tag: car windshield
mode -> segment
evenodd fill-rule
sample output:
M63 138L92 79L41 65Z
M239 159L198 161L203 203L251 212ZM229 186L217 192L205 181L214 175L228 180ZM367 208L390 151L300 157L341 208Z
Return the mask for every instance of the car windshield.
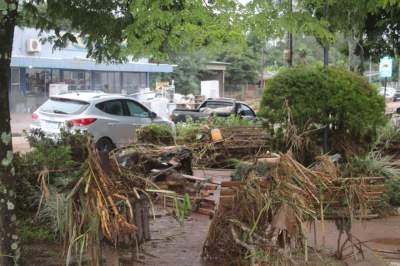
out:
M40 108L39 111L43 112L61 114L79 114L83 112L89 105L89 103L75 100L56 98L51 98L43 104Z

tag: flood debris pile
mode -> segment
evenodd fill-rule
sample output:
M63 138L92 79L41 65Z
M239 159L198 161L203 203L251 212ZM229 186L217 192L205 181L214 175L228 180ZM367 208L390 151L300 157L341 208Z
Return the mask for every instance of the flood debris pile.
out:
M156 187L156 190L163 191L169 193L161 193L154 199L154 203L159 203L164 207L169 207L174 208L186 200L190 200L190 211L198 212L209 215L213 215L215 204L215 200L211 199L218 185L212 183L209 179L201 177L193 176L192 163L192 159L193 155L191 150L183 146L163 146L151 144L136 144L115 150L111 158L115 158L121 169L133 173L139 173Z
M192 174L191 157L191 151L182 147L170 146L157 146L149 144L133 145L115 150L109 155L97 151L89 139L87 146L87 157L80 167L76 177L60 190L54 191L47 188L47 183L49 171L44 172L40 175L43 197L43 204L54 195L49 195L55 192L57 199L57 217L59 232L64 244L67 265L75 260L80 261L85 257L90 256L91 265L101 265L102 257L101 253L103 240L114 246L120 247L125 246L137 247L143 242L150 239L149 219L150 219L152 202L158 195L166 192L159 189L156 183L171 177L179 179L183 174Z
M59 211L64 217L60 221L61 232L66 250L66 262L67 266L76 255L81 260L84 253L90 255L92 265L101 265L101 238L105 238L113 245L133 245L150 238L150 234L148 222L149 210L149 204L146 190L153 185L139 172L129 172L121 168L116 160L109 159L107 155L99 153L90 142L88 146L88 156L82 167L82 176L72 184L72 188L65 197L65 202Z
M191 142L183 142L182 144L193 150L194 156L194 164L199 167L222 167L231 166L231 162L235 160L247 160L252 159L259 154L265 153L268 149L267 143L268 137L264 129L261 127L255 125L251 126L223 127L207 128L203 129L200 134L198 140Z
M145 177L149 178L152 181L161 180L167 175L174 173L192 174L192 151L182 146L165 146L150 144L134 144L113 151L110 157L116 160L116 162L120 167L120 169L130 172L139 173Z
M337 183L340 178L336 166L324 156L319 158L315 165L311 168L307 168L296 161L288 154L283 154L274 167L270 163L263 174L254 169L247 172L242 181L231 181L220 185L227 188L221 190L220 204L210 227L208 235L203 248L203 257L208 260L216 261L225 265L268 265L273 264L284 265L307 261L309 254L307 239L304 228L306 222L323 217L326 209L330 209L329 204L334 201L340 203L334 207L343 210L342 217L350 217L362 211L365 207L365 191L358 186L346 185L349 183L341 182Z
M310 252L304 224L309 221L334 219L339 230L337 254L341 259L345 250L362 253L362 243L351 235L351 225L354 218L374 217L371 207L379 201L384 189L382 177L356 177L344 178L337 164L329 156L319 156L313 165L306 167L294 159L293 153L277 154L268 152L268 137L263 128L256 126L241 126L218 127L201 125L201 127L187 129L186 138L177 137L172 144L169 133L158 128L142 129L142 142L116 149L108 155L97 152L90 140L87 147L87 158L80 166L75 179L57 193L57 223L64 242L67 264L74 258L90 255L93 265L101 265L101 243L103 238L115 246L127 245L135 246L150 238L149 221L149 208L155 203L174 208L175 216L180 223L192 210L213 217L203 249L203 258L227 265L258 265L295 263L308 261ZM200 168L223 165L228 160L236 160L236 169L231 180L220 183L213 179L193 175L193 166ZM44 202L52 192L46 186L46 171L40 177ZM356 248L347 249L346 244Z

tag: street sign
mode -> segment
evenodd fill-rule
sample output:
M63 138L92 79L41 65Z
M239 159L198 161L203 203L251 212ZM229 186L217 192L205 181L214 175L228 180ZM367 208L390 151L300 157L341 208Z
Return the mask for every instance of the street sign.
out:
M387 56L380 59L379 68L379 73L381 78L390 78L392 75L392 63L393 59Z

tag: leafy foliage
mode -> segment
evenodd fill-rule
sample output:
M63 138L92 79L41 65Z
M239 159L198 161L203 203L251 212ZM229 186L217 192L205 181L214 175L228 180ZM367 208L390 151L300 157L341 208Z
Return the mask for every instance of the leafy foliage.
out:
M390 179L385 183L386 191L386 195L390 204L393 206L400 206L400 192L399 194L400 188L400 178L393 178L395 179Z
M190 119L183 123L181 122L176 125L176 134L178 143L187 143L198 142L203 140L209 137L208 129L212 128L225 127L225 128L241 126L247 126L254 125L255 121L244 119L234 115L230 115L229 117L225 117L211 116L208 120L204 120L194 121Z
M269 168L266 163L258 161L256 163L246 162L241 162L237 163L235 167L235 171L232 173L231 178L234 181L243 181L247 179L250 175L253 175L259 177L264 177L268 174L268 170L270 170L270 166Z
M395 179L400 177L400 170L395 163L392 162L392 157L388 156L382 156L381 152L374 151L370 151L367 155L361 156L356 156L350 159L344 170L345 176L358 176L362 175L375 176L383 176L389 179Z
M283 70L268 83L261 102L260 115L266 118L271 128L279 124L283 129L288 123L288 117L287 110L283 107L286 102L289 106L292 114L292 122L299 133L325 127L329 125L332 138L339 141L341 136L347 136L350 140L362 145L367 145L375 135L377 128L385 123L384 112L385 104L383 98L377 94L377 90L361 77L348 71L336 68L324 68L316 66L299 66L294 68Z
M365 51L366 56L370 56L377 62L384 55L394 56L398 60L400 48L400 39L398 33L400 29L400 6L395 4L395 0L391 5L388 0L388 3L380 7L373 12L368 13L368 14L363 21L362 29L364 36L362 44L362 48L357 49L355 53L359 54ZM398 78L398 62L394 62L394 72L393 78L397 80Z
M84 160L87 156L87 151L85 146L88 141L90 137L88 133L83 131L79 131L71 130L67 127L68 128L60 128L60 136L57 138L51 138L45 135L44 132L39 129L35 129L30 131L26 136L29 143L32 148L39 150L45 150L48 148L50 149L59 146L68 147L71 151L71 156L76 162L80 162Z
M219 45L231 40L240 38L236 31L237 23L229 23L237 21L235 14L236 8L236 2L231 0L219 0L210 5L201 0L187 1L149 1L142 0L138 1L133 1L130 6L130 10L134 13L136 18L133 22L127 29L127 34L128 49L129 53L134 54L138 53L151 55L157 58L167 57L170 52L190 51L194 51L199 47Z
M188 54L174 56L173 63L178 64L174 71L170 76L175 82L175 86L176 92L183 94L200 94L200 84L202 72L205 71L205 65L210 59L212 55L208 54L211 52L206 52L205 50L201 50Z
M390 149L393 144L395 144L400 143L400 128L397 127L390 122L389 122L384 126L382 127L378 130L376 139L371 148L371 150L380 151L384 151Z
M304 64L323 64L323 50L320 44L313 36L296 34L293 37L293 65ZM275 42L271 42L267 44L267 55L265 59L266 67L271 70L278 70L288 64L285 60L283 51L288 48L287 39L281 39ZM337 33L335 36L335 42L329 46L329 61L332 66L346 66L347 60L344 54L348 51L342 51L347 48L347 44L341 34Z
M231 0L221 0L212 5L205 5L202 0L188 1L165 1L161 0L153 1L132 1L108 0L92 1L88 0L78 1L51 1L22 1L19 8L19 25L30 25L43 30L54 30L54 35L47 40L54 43L56 47L64 47L69 42L77 42L77 35L73 32L79 32L79 37L83 37L89 52L88 55L95 58L99 61L118 61L127 59L127 55L142 56L152 56L156 58L165 58L172 52L195 50L195 47L216 45L241 36L235 30L236 24L227 23L230 18L234 19L236 3Z
M19 230L21 238L23 243L31 243L35 241L51 241L55 239L55 236L51 230L42 226L38 226L30 223L29 221L25 221L20 227L20 230Z
M185 218L187 218L190 214L192 210L192 206L190 196L186 193L181 201L179 198L174 198L175 204L175 212L176 220L178 221L180 225L183 225Z
M200 121L187 120L185 123L178 123L176 126L177 143L189 143L198 142L208 137L207 130L207 126L204 122Z
M161 124L149 124L137 130L137 137L139 142L156 144L173 145L174 143L174 136L172 130L169 126Z
M40 184L38 177L43 171L48 172L48 182L53 189L62 189L66 187L70 181L76 179L79 173L79 165L88 153L84 149L88 137L85 133L63 131L60 138L56 140L47 137L40 131L33 131L28 135L28 140L33 149L29 152L22 154L15 154L14 162L17 184L17 196L18 208L21 213L26 212L24 215L30 214L39 204L41 195L39 186ZM54 198L54 203L58 200Z
M309 0L291 1L293 3L295 2L291 8L290 1L272 1L253 0L246 6L247 16L246 18L250 29L255 32L258 36L262 36L267 38L276 37L280 37L288 31L296 33L300 33L315 36L326 42L333 40L333 36L328 29L328 24L326 20L319 19L315 14L315 8L323 6L323 0ZM314 6L313 10L308 9L310 5Z

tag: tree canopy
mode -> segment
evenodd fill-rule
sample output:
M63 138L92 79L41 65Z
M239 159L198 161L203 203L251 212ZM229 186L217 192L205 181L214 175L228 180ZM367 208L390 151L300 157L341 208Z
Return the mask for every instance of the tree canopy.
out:
M69 42L76 42L76 36L86 40L88 55L98 61L114 62L124 60L131 56L135 58L146 56L150 56L157 59L167 58L170 53L194 50L199 46L204 47L222 44L234 38L237 42L242 34L235 32L238 23L235 23L236 1L232 0L222 0L216 1L211 4L202 0L160 0L150 1L140 0L136 1L128 0L34 0L29 1L9 0L0 0L0 142L0 236L0 265L12 265L17 263L19 258L19 240L16 233L15 194L15 184L10 120L8 87L10 83L10 67L14 30L14 26L32 26L43 31L47 31L52 35L46 40L52 42L55 48L63 47Z

